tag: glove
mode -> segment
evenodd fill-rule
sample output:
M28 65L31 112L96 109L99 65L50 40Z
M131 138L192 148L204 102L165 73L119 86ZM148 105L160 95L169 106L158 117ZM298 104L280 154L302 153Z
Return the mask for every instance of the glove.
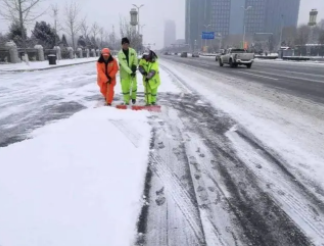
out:
M146 77L145 82L149 82L149 79L147 78Z
M147 72L142 72L144 73L141 75L146 76L148 75Z
M137 66L136 65L132 65L132 68L131 69L134 74L137 70Z
M135 77L136 75L136 73L134 71L131 75L131 77Z

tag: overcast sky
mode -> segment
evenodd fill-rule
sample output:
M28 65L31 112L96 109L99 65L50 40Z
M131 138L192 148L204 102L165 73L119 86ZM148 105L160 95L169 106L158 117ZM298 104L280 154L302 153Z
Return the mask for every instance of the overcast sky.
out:
M177 38L184 38L185 16L185 0L118 0L77 0L78 4L82 7L82 12L81 16L87 15L90 24L96 21L101 26L109 30L111 29L112 25L115 25L116 31L119 31L119 16L129 18L129 12L133 4L139 5L144 4L144 7L140 11L140 22L146 26L143 29L144 39L145 43L155 43L157 44L155 48L160 48L163 44L163 38L164 20L169 19L176 21L177 31ZM311 8L317 8L319 12L318 20L324 19L324 0L301 0L301 3L299 17L299 23L304 23L308 21L308 14ZM62 10L68 0L44 0L43 7L51 3L58 3ZM0 22L0 32L6 32L8 24L2 20ZM64 27L64 14L62 11L60 15L60 20ZM42 16L40 20L52 21L49 16Z

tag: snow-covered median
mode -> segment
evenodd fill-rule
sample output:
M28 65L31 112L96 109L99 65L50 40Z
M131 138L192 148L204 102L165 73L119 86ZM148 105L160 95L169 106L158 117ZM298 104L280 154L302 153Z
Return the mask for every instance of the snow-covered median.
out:
M141 207L141 197L147 165L149 147L150 127L147 122L147 112L129 111L118 110L114 108L103 107L85 110L76 114L70 118L44 127L33 132L33 139L14 144L0 150L0 245L9 246L42 246L46 245L61 246L69 246L73 245L84 246L127 246L132 244L136 234L136 223Z
M18 71L19 72L28 71L41 70L60 67L65 66L71 65L75 65L90 62L94 62L98 60L98 57L92 57L88 58L81 58L69 59L57 60L56 65L49 65L49 64L48 60L42 61L29 62L28 65L24 62L13 64L12 63L8 64L1 64L0 67L0 72L2 71L3 72L8 71L14 72Z

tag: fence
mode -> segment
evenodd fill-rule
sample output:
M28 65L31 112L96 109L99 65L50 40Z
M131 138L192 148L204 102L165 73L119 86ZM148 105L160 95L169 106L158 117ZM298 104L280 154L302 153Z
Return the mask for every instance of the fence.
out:
M294 51L295 56L324 56L324 44L316 44L312 45L296 45Z
M0 63L18 63L24 60L26 52L30 62L31 61L41 61L48 60L48 56L53 54L58 55L58 59L71 59L76 58L87 57L88 54L91 57L95 57L100 55L92 52L90 50L84 49L79 49L75 51L70 47L60 49L59 47L55 47L55 49L43 49L43 46L37 45L33 48L17 48L14 42L11 41L6 43L2 47L0 44ZM80 52L82 52L82 57L80 53Z
M39 54L37 49L29 48L24 49L20 48L18 48L18 55L21 60L23 60L23 57L25 53L26 52L30 61L37 61L41 60L39 58Z
M70 59L71 58L70 55L70 51L66 49L62 49L61 52L61 58L64 59Z
M0 63L4 63L11 62L10 57L9 50L4 48L0 48Z

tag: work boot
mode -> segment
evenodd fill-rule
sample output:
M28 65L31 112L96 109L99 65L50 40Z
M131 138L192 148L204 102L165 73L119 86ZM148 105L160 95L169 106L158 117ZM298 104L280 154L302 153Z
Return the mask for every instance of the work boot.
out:
M136 104L136 99L132 99L132 104Z

